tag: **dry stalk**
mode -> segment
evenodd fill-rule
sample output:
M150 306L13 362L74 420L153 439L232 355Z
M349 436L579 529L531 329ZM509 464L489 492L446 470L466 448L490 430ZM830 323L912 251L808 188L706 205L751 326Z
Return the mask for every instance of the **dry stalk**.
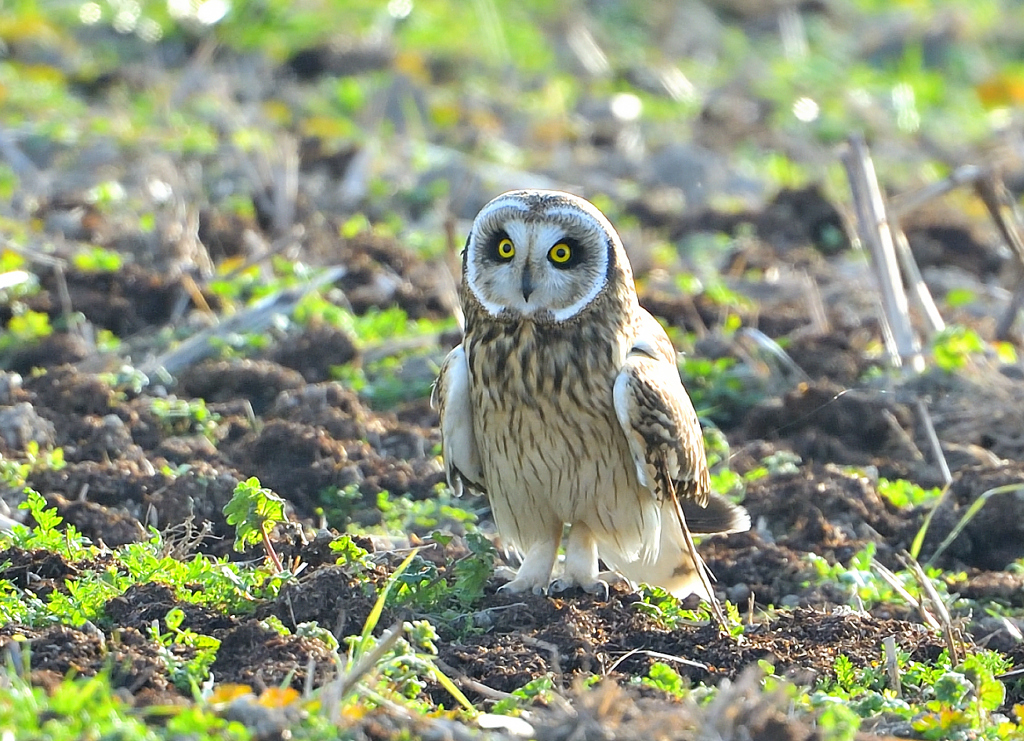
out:
M777 342L756 328L744 327L738 331L737 338L748 341L765 355L773 359L790 377L806 383L812 383L812 379Z
M222 276L217 276L217 280L230 281L252 267L270 258L293 250L300 246L300 241L305 234L305 227L301 224L294 224L286 233L276 238L269 245L253 231L248 229L243 232L242 238L247 247L252 254L245 261Z
M926 404L923 398L918 397L916 400L916 407L919 418L923 426L935 459L942 475L945 486L949 486L952 482L952 476L929 412Z
M613 672L623 662L636 655L644 655L665 662L675 663L700 669L706 671L710 671L709 667L703 663L664 653L651 650L641 649L632 649L613 662L604 673L605 677Z
M464 673L457 670L444 662L440 659L435 657L433 661L438 668L464 688L472 691L487 699L497 701L509 699L519 699L515 695L492 688L471 678Z
M963 185L976 182L987 174L987 169L974 165L964 165L959 167L943 180L928 185L920 189L896 196L891 199L889 212L892 217L897 219L919 208L925 204L954 190Z
M975 189L979 197L983 202L1007 245L1012 251L1018 262L1017 282L1009 305L997 324L995 334L997 339L1002 340L1008 339L1015 320L1024 303L1024 238L1021 233L1024 228L1024 218L1001 178L996 173L989 173L987 177L976 179Z
M404 631L400 620L384 633L374 647L362 655L352 667L330 685L330 689L325 688L328 697L337 699L338 704L352 692L356 686L393 648Z
M139 368L148 375L161 371L173 376L182 370L204 359L216 351L215 338L223 338L235 334L241 334L261 331L271 323L275 315L289 313L302 298L312 291L341 279L348 271L343 265L327 269L305 285L280 291L264 298L217 325L197 333L173 350L148 361Z
M883 639L883 652L889 685L891 689L895 692L897 697L902 697L902 692L900 675L899 671L897 650L895 641L895 637L890 635Z
M562 672L559 648L555 644L525 635L521 637L524 644L547 651L550 657L552 671L558 678L559 683L561 684Z
M871 564L872 569L897 592L904 601L919 612L924 623L930 628L936 630L941 629L941 625L922 603L907 591L894 573L874 558Z
M960 659L960 649L955 638L955 630L953 626L951 617L946 606L931 581L918 562L907 553L900 558L914 575L919 584L932 606L938 618L946 645L953 665L959 664Z
M861 240L868 248L881 293L882 305L882 322L885 329L887 349L894 367L902 367L905 363L916 372L924 371L924 360L910 319L908 298L903 286L892 230L870 155L862 136L853 134L841 159L846 169L857 216L857 230Z
M831 331L830 324L817 280L805 270L800 279L805 287L804 295L807 301L809 315L811 319L813 329L816 333L824 335Z
M945 323L926 284L914 258L908 241L904 231L900 228L893 226L898 258L908 284L911 294L916 304L922 313L927 325L929 336L942 331L946 328Z
M48 188L47 178L35 165L31 159L20 149L10 131L4 128L0 128L0 157L6 160L25 188L32 191L34 196L42 196Z

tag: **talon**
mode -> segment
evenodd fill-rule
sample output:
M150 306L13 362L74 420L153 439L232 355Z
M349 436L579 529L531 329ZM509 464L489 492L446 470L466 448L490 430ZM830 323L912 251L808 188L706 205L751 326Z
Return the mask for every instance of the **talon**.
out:
M593 583L584 587L584 591L596 597L599 601L606 602L609 600L610 594L610 588L608 583L602 580L598 580Z
M551 582L548 589L548 594L560 594L570 589L576 585L573 582L560 578Z
M599 579L587 584L581 584L573 580L564 578L560 578L551 582L548 590L548 594L560 594L578 587L586 593L594 596L601 601L608 601L610 592L610 588L607 582Z
M531 584L518 581L515 579L497 588L497 591L512 594L519 594L527 592L540 596L546 596L548 591L547 588L539 584Z

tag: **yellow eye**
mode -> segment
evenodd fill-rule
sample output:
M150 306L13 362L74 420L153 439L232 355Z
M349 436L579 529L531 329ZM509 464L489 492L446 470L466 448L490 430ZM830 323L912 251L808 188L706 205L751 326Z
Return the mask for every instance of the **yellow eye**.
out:
M500 241L497 247L497 253L500 258L507 260L512 258L515 253L515 248L513 243L507 236Z
M568 244L564 243L558 243L550 249L548 257L551 261L557 264L563 264L569 261L573 255Z

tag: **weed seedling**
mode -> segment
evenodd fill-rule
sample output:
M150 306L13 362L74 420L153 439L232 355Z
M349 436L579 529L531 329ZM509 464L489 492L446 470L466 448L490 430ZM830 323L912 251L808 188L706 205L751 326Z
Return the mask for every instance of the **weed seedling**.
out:
M275 525L285 521L284 508L284 500L267 488L261 487L258 478L252 477L245 481L238 483L231 499L223 510L229 525L233 525L237 531L234 544L235 551L242 551L248 545L262 544L277 574L284 571L283 565L270 539L270 532Z

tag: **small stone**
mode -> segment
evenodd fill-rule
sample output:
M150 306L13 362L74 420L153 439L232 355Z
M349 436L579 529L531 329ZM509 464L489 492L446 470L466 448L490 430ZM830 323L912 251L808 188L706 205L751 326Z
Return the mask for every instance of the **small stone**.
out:
M749 600L751 594L751 590L747 584L741 582L732 586L727 589L727 599L734 604L739 605L745 605Z
M37 414L31 404L26 401L0 410L0 436L10 450L23 450L29 442L35 442L42 448L52 447L54 443L55 429L51 422Z
M0 372L0 405L14 405L16 393L22 388L22 375L12 372Z

